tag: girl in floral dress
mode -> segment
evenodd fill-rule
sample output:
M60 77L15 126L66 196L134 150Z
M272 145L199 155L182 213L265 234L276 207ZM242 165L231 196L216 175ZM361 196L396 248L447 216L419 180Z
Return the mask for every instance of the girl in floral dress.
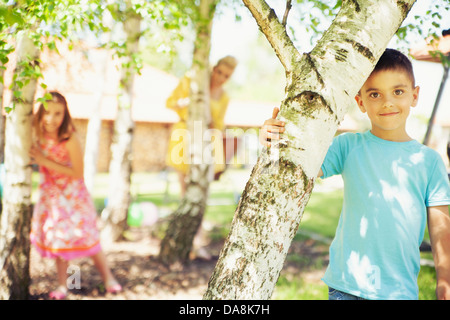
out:
M47 101L47 107L41 104L35 116L34 125L36 140L30 151L30 155L33 160L40 168L41 179L39 187L39 197L34 209L30 236L31 242L42 256L55 259L58 277L58 288L50 293L50 299L64 299L67 294L66 278L69 260L82 257L91 256L103 279L107 292L116 293L123 290L109 268L99 240L99 233L96 223L96 211L83 179L83 153L70 116L66 100L62 95L56 92L50 92L51 100Z

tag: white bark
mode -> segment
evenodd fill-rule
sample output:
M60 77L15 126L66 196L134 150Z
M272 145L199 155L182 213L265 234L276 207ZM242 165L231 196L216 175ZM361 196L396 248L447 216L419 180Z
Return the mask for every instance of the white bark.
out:
M199 9L200 16L196 26L196 41L194 45L194 50L191 80L189 113L187 124L191 137L199 138L195 141L191 141L191 160L187 177L186 192L179 207L172 215L166 234L161 244L159 259L166 264L184 263L189 257L193 244L194 237L200 226L206 206L209 188L209 170L211 166L212 153L205 151L206 147L202 140L203 134L208 127L207 114L210 109L209 79L210 81L209 60L212 23L215 10L216 0L200 0Z
M133 138L134 124L132 119L133 91L134 77L136 72L134 65L130 60L139 50L140 27L141 19L137 14L130 14L124 21L124 29L127 36L127 47L128 53L127 57L123 57L118 103L118 110L115 122L113 142L111 148L112 157L109 170L110 180L110 188L107 206L102 214L102 218L105 219L105 225L102 231L102 239L105 241L117 240L122 234L127 227L126 222L128 210L131 200L130 188L131 180L132 142Z
M202 23L198 22L196 42L194 47L193 63L191 71L192 73L192 78L190 90L190 101L187 125L192 137L198 137L197 141L191 141L191 162L189 175L192 180L197 181L200 177L198 171L207 172L211 158L208 159L208 153L204 151L204 144L201 140L204 132L208 129L210 114L210 100L209 87L210 83L209 58L211 42L211 37L212 23L214 12L214 4L216 0L202 0L199 5L200 19L204 19L208 23ZM196 135L195 131L200 125L201 133Z
M1 115L0 113L0 163L4 163L4 153L5 133L5 129L6 119L3 115L3 111ZM0 80L0 105L2 111L3 109L3 94L4 88L3 81ZM3 79L4 75L4 69L0 67L0 79L4 80ZM1 208L0 211L1 213Z
M102 122L101 115L101 105L104 94L107 70L108 70L108 62L110 59L110 51L103 49L95 49L90 52L90 59L96 73L101 75L101 81L98 82L96 90L94 108L90 117L87 129L84 159L84 178L86 186L90 193L93 194L94 190L94 184L97 168L98 156ZM112 16L108 15L104 15L101 22L112 30L114 26ZM111 32L104 33L99 41L102 43L108 43L111 39Z
M268 24L277 26L278 21L259 21L259 16L270 16L262 14L253 14L261 29L266 35L286 69L287 78L286 95L280 109L279 118L286 122L285 139L280 142L278 155L272 161L274 149L263 151L246 186L235 214L229 236L222 251L205 295L204 299L269 299L277 281L293 237L297 231L304 210L315 182L315 178L339 123L343 118L355 95L370 73L392 37L406 16L414 1L397 2L392 0L361 1L343 1L342 7L333 23L311 53L304 54L300 61L288 60L293 49L287 40L277 41L271 40L286 37L277 27L263 28ZM266 10L262 0L243 0L252 13L256 10ZM272 13L269 19L276 19Z
M84 160L84 178L86 186L90 193L92 194L94 190L94 182L97 171L97 163L102 119L101 118L101 104L104 93L104 86L107 67L108 56L108 52L104 50L94 50L91 52L92 56L92 64L94 65L96 72L101 75L103 81L99 81L98 86L96 90L94 107L91 111L91 116L88 123L86 137Z
M32 141L31 136L33 104L36 87L36 79L31 79L25 86L20 89L15 85L14 90L21 90L23 102L13 98L16 108L7 115L6 126L5 165L6 173L3 202L3 211L1 215L0 228L0 298L23 298L28 295L29 275L29 237L31 218L31 169L29 153ZM17 65L15 71L16 76L24 70L20 63L27 63L33 66L37 63L39 52L32 40L28 38L27 32L19 32L16 50L17 56Z

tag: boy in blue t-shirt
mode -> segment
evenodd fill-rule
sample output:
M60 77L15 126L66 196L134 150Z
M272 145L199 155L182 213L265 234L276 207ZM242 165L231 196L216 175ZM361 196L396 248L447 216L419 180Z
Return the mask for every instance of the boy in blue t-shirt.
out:
M410 138L406 131L406 122L411 108L417 105L419 90L415 83L412 65L408 58L397 50L387 49L355 98L361 111L367 114L371 122L371 130L363 133L345 133L334 138L317 176L324 178L341 173L344 183L344 195L343 206L335 237L330 247L330 262L322 280L329 286L329 299L418 299L417 277L420 269L420 247L427 222L429 231L437 277L436 295L438 299L450 299L450 220L448 207L450 203L450 187L444 163L438 153ZM269 148L272 140L278 140L284 129L284 123L276 118L279 108L275 108L271 119L266 120L260 131L260 142Z

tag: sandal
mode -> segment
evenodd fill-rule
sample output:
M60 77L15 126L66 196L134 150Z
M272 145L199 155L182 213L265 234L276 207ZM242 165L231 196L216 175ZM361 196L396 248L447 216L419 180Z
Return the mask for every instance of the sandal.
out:
M109 293L114 293L112 294L118 293L122 291L122 286L116 281L111 281L106 288L106 292Z
M50 292L49 295L50 299L55 300L64 300L67 296L67 290L65 287L61 286L60 286L55 290Z

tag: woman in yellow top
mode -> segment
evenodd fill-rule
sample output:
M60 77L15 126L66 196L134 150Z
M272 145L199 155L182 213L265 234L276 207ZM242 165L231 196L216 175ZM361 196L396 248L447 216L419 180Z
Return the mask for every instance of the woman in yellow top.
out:
M185 154L184 150L189 150L186 136L177 134L177 133L186 132L187 128L186 122L188 115L189 96L190 86L190 78L186 75L181 80L168 99L167 98L166 107L175 111L181 120L173 126L171 138L169 142L168 152L166 160L167 165L176 169L179 175L181 190L181 195L184 195L186 186L185 179L189 166L190 159L189 155ZM210 111L211 123L210 128L218 129L221 133L225 128L224 120L229 101L229 97L222 87L231 76L237 64L237 60L231 56L226 56L218 61L212 70L210 80ZM222 139L214 139L214 159L224 159L223 154L223 143ZM222 172L225 168L225 160L215 162L214 172Z

